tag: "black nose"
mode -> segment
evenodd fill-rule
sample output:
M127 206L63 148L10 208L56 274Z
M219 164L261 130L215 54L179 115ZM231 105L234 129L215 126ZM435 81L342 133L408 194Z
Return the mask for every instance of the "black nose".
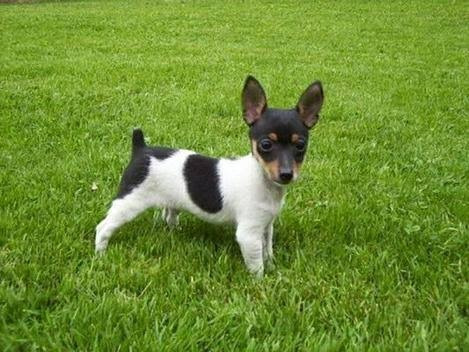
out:
M279 177L280 175L280 179L285 182L291 181L293 177L293 173L290 171L281 171Z

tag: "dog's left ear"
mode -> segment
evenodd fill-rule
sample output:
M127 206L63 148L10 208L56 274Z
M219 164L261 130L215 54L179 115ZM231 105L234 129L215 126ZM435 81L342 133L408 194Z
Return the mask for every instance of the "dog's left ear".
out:
M243 116L247 124L250 125L254 124L258 120L259 120L262 114L267 108L267 101L265 93L262 87L258 81L252 76L247 76L242 93L242 104Z
M315 81L304 91L300 98L296 108L304 124L307 128L311 128L318 122L319 118L319 112L323 104L324 99L324 95L322 85L320 81Z

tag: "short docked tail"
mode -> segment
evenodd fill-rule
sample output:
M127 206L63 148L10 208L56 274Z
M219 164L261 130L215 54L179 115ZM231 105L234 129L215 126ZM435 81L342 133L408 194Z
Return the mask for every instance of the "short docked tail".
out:
M146 146L144 139L143 131L140 129L135 129L133 130L132 143L132 153L134 153L143 148Z

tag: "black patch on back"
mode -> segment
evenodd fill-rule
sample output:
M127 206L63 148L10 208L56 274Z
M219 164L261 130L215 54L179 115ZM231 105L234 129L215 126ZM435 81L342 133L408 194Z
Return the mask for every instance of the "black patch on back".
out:
M188 192L192 201L201 209L209 213L216 213L222 209L223 204L220 189L218 172L217 171L218 159L211 158L196 154L193 154L188 157L185 163L183 172Z
M153 157L159 160L163 160L171 156L176 150L174 149L162 147L144 147L134 151L130 162L123 174L120 184L118 193L116 198L123 198L144 181L148 175L150 162L150 157Z

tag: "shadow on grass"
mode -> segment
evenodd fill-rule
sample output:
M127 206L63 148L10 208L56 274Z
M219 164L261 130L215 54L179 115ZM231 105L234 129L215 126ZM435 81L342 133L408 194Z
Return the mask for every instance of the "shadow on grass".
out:
M169 244L168 241L173 245L185 246L189 244L196 247L207 248L216 253L221 252L226 252L233 254L238 252L237 245L235 239L235 226L227 224L214 224L203 221L188 213L181 213L178 227L171 228L161 219L159 209L154 213L150 211L138 218L118 229L112 238L109 245L118 245L127 248L133 247L144 238L150 241L160 241Z

